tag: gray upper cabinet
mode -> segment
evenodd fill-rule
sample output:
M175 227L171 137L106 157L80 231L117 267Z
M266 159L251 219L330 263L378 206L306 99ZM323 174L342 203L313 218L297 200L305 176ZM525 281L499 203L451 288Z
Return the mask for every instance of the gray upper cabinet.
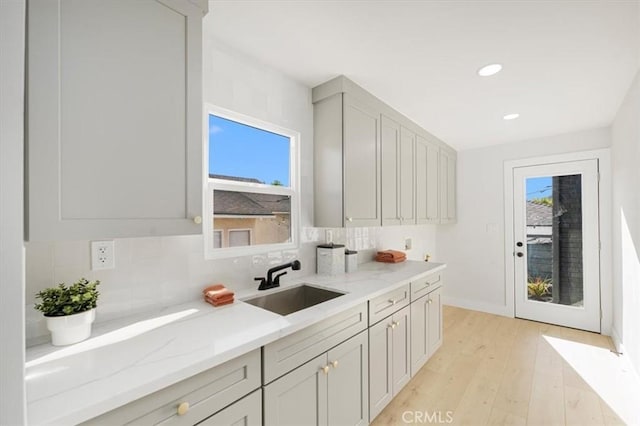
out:
M312 95L314 106L314 150L315 226L322 227L365 226L436 223L455 221L455 170L455 151L398 112L345 77L340 76L314 88ZM441 151L449 154L453 164L446 162L446 170L441 169Z
M414 151L416 134L383 114L381 118L382 174L382 225L388 225L411 224L415 223L414 194Z
M399 180L400 156L400 125L383 114L381 120L382 172L382 225L399 225L400 221Z
M415 216L414 187L415 187L414 158L414 154L416 134L403 126L401 129L400 154L400 168L399 191L400 197L399 201L400 205L400 220L403 225L416 223Z
M380 158L379 113L365 103L348 94L337 93L316 103L314 110L314 153L315 215L316 225L323 227L340 227L373 226L380 225Z
M83 239L202 233L202 115L201 24L206 3L183 0L141 0L132 2L120 0L33 0L28 3L28 130L27 134L28 240Z
M416 141L415 148L416 178L416 221L418 224L431 223L438 223L440 219L439 202L439 147L418 134Z
M440 153L440 223L451 223L456 221L456 158L455 153L441 148Z

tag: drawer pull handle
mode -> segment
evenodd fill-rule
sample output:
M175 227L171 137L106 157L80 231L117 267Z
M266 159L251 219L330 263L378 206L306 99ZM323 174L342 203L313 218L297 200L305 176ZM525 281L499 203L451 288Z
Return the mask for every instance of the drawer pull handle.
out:
M177 408L177 412L178 416L182 416L186 414L189 410L190 407L189 402L185 402L187 401L180 403Z
M326 365L325 366L321 368L321 369L325 375L329 373L330 366Z
M331 362L331 365L335 368L339 367L338 366L338 360L335 360Z
M388 327L392 328L390 329L394 329L399 325L401 324L398 322L392 321L392 322Z
M392 304L393 305L395 305L396 304L396 300L394 299L389 299L388 302Z
M432 304L433 300L429 298L428 300L428 304Z
M349 222L353 222L353 218L351 217L346 217L346 220Z

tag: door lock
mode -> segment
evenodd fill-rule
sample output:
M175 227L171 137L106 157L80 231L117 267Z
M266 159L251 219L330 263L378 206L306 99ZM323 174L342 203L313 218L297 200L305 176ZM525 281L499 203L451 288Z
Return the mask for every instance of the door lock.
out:
M523 253L522 252L518 252L515 254L519 257L523 257Z

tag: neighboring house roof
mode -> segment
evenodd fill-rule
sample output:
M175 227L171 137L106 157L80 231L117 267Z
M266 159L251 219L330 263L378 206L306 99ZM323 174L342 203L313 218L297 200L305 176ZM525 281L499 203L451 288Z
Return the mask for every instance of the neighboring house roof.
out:
M271 216L277 213L290 213L290 200L288 196L273 194L264 194L218 190L214 190L214 198L213 203L214 211L214 215L247 216Z
M265 182L263 182L257 179L253 178L248 178L232 176L223 175L215 174L209 174L209 178L216 179L220 179L227 180L244 182L253 183L259 183L261 184Z
M527 201L526 209L527 219L527 226L552 226L552 207L548 205L537 203L531 201Z

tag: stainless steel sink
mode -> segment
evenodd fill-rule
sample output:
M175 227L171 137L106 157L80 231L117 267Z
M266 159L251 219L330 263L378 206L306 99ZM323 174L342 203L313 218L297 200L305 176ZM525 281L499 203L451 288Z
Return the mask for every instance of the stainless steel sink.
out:
M306 284L302 284L285 290L260 296L245 300L245 302L281 315L287 315L310 307L335 298L344 295L343 293L311 286Z

